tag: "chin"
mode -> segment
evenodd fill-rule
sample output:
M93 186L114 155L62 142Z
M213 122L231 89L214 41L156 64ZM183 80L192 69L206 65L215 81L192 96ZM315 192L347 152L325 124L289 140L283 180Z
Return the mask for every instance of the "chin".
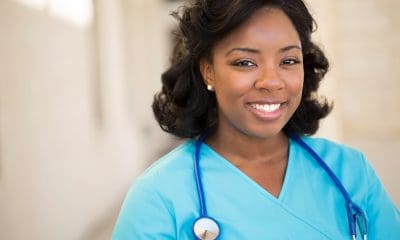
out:
M262 128L253 128L242 131L243 134L248 136L248 137L257 139L262 140L271 139L280 136L283 132L283 127L269 128L266 129L265 126Z

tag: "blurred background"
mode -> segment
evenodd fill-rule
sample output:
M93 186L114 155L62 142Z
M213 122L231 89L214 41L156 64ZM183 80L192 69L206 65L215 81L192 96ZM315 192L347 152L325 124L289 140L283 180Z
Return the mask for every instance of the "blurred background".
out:
M177 7L182 1L151 0L0 0L0 239L20 240L24 239L63 240L109 239L121 204L130 184L141 171L178 142L160 130L153 118L150 106L154 93L160 89L160 75L167 66L172 43L171 32L175 24L169 12ZM398 12L400 0L308 0L309 6L319 25L315 38L330 58L332 67L322 86L322 92L335 102L334 112L323 123L318 135L357 147L365 153L379 174L385 186L398 206L400 202L400 120L400 16Z

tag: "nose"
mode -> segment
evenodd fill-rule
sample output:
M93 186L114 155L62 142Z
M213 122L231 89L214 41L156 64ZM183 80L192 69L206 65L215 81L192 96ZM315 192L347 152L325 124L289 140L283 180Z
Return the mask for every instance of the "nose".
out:
M255 88L260 90L275 91L280 90L284 88L284 82L279 73L278 67L276 66L269 66L261 69L261 71L256 81L255 82Z

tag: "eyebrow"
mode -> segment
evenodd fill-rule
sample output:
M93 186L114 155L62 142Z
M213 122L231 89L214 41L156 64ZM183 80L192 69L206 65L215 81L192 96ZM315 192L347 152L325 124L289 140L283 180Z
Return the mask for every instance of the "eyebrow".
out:
M260 51L256 49L248 48L234 48L230 50L226 53L226 56L230 55L231 53L235 51L239 51L251 53L260 53Z
M292 49L297 49L302 50L301 46L297 45L290 45L285 47L284 47L279 50L279 52L284 52L288 51Z
M239 51L251 53L258 54L260 53L260 50L251 48L243 47L245 48L234 48L230 50L226 53L226 57L227 56L233 52L235 51ZM279 48L279 52L284 52L288 51L292 49L297 49L301 50L301 47L298 45L291 45L284 47L280 49Z

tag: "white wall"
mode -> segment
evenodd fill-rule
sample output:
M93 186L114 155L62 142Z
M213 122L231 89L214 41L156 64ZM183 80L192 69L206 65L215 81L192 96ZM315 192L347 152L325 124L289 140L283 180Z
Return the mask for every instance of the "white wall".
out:
M1 149L0 158L0 239L108 239L122 200L131 181L143 167L146 156L135 120L127 118L128 106L124 94L124 71L120 64L124 64L118 48L118 37L111 39L106 32L119 34L112 26L107 25L110 21L113 26L119 19L109 12L103 12L98 25L92 27L82 28L70 22L51 16L45 11L40 11L9 1L0 1L0 53L0 139ZM111 7L118 8L107 1L107 10Z

